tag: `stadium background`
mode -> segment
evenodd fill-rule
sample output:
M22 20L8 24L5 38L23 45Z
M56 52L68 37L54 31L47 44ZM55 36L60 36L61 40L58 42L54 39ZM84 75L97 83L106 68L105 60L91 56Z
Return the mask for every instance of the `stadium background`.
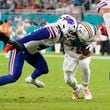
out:
M58 17L62 14L68 14L72 15L77 18L78 22L83 21L81 20L87 21L95 25L100 25L103 21L102 17L97 13L96 9L95 0L19 0L19 3L18 0L1 0L0 3L0 27L4 21L7 20L14 34L15 38L18 36L17 29L22 25L19 23L23 22L24 24L24 29L26 33L27 34L40 27L48 23L50 23L56 21ZM0 42L0 50L3 50L4 45L3 42ZM54 48L54 47L52 47L45 50L50 51L56 50ZM24 36L24 35L25 34L21 35Z
M70 88L65 84L63 76L62 65L63 61L63 57L62 53L58 54L53 52L45 52L47 53L43 54L47 61L49 66L49 74L43 76L39 78L40 80L44 82L46 86L42 89L37 88L33 85L26 84L25 82L25 78L34 70L31 66L26 63L25 63L22 76L16 83L3 86L0 87L0 110L96 110L94 109L101 110L110 110L110 57L108 56L94 56L92 57L91 66L91 72L92 72L91 76L90 85L89 85L93 96L93 100L89 101L86 101L82 99L81 100L73 101L71 98L71 88ZM25 26L27 33L22 34L26 34L41 26L45 25L46 23L50 23L56 21L56 20L60 15L65 13L70 14L76 17L78 21L83 21L81 20L87 21L95 25L100 25L103 21L102 17L96 12L96 5L95 0L0 0L0 16L1 24L6 20L8 20L8 22L11 26L12 30L12 32L16 32L16 29L17 31L19 27L22 27L22 23L26 23ZM8 59L4 57L3 46L4 46L3 42L0 42L0 75L2 75L6 74L8 70L7 67L7 63L9 59ZM81 71L80 66L77 72L77 78L81 83ZM52 49L50 48L46 51L51 51ZM12 38L16 39L17 35Z

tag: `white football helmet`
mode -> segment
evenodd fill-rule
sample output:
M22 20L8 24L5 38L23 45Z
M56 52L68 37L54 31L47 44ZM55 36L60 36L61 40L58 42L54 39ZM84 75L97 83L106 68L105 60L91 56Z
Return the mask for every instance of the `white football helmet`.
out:
M100 9L104 8L105 9L110 9L110 0L101 0L97 3L96 7L98 12L100 12Z
M80 40L86 42L92 41L96 35L96 27L95 27L91 24L87 22L82 22L78 24L77 30L77 34Z
M64 36L71 36L72 33L76 32L77 26L77 21L76 20L73 16L65 14L61 16L57 22L60 27L62 32L63 32Z

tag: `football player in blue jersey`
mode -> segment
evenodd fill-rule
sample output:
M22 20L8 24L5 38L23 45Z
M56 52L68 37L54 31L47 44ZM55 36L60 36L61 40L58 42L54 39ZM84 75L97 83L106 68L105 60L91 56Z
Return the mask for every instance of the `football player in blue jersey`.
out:
M14 41L10 40L8 36L7 37L4 33L0 33L0 40L1 40L7 43L7 49L10 50L11 50L11 54L9 62L9 72L7 75L1 76L0 77L0 86L15 82L19 79L22 73L22 69L24 64L24 61L27 61L30 65L34 67L35 69L31 75L26 78L26 82L32 84L36 85L36 86L41 88L44 87L44 83L38 80L37 78L42 75L45 74L47 74L49 70L48 71L48 66L46 61L39 51L48 47L52 46L56 43L60 42L62 38L70 38L76 31L77 26L77 22L75 18L69 15L64 15L66 16L61 16L57 21L37 30L16 41Z

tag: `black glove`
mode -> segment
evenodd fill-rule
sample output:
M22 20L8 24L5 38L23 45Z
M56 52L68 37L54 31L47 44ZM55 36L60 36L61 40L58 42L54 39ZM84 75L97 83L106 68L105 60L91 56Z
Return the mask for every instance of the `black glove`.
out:
M10 44L19 51L23 49L23 46L19 43L16 41L9 40L8 44L9 43Z
M22 50L23 46L19 43L16 41L10 40L10 37L5 34L6 33L0 32L0 40L4 42L5 43L9 43L10 44L19 51L20 50Z
M4 42L4 43L8 43L9 39L10 41L9 35L8 37L5 33L1 32L0 33L0 40Z

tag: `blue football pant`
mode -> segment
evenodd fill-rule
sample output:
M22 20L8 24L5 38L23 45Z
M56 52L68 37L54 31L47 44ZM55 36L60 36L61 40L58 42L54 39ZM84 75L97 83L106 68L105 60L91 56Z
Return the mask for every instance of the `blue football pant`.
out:
M1 76L0 77L0 86L3 85L10 83L16 82L20 77L21 76L24 63L24 61L27 61L30 65L34 67L35 69L32 74L33 75L31 75L33 79L35 79L41 75L44 74L48 73L48 67L47 63L42 55L38 52L36 54L32 55L28 54L23 51L21 51L17 52L15 48L11 53L12 53L10 58L9 65L9 73L7 75ZM28 68L26 69L27 71L28 74Z

